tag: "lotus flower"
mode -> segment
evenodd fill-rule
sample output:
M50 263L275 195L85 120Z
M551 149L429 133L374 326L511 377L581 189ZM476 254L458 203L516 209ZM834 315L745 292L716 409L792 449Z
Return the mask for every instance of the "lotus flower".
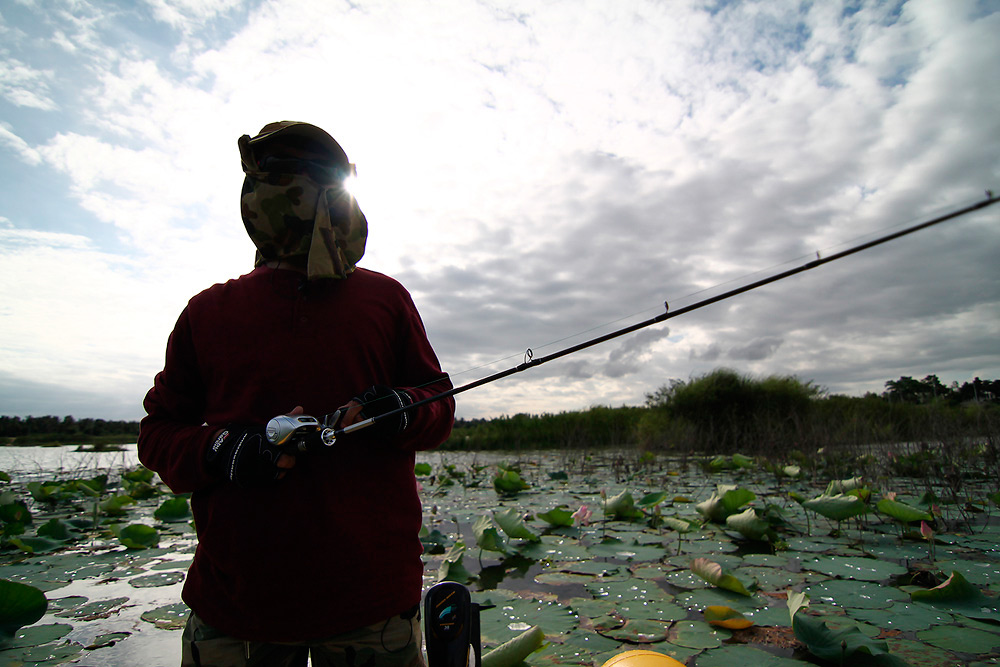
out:
M587 505L582 505L577 511L572 514L574 521L577 525L587 525L592 515L592 511L588 509Z
M922 520L920 527L920 532L923 537L928 540L933 540L934 536L934 531L926 521Z

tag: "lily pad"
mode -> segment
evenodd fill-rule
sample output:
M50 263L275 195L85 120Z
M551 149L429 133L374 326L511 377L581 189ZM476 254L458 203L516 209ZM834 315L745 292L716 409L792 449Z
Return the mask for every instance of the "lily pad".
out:
M503 600L493 600L496 608L483 610L480 615L482 639L484 643L499 645L511 639L532 626L537 625L541 627L547 636L557 636L565 634L576 628L579 622L578 615L567 607L556 602L528 599L513 596ZM500 594L500 591L489 591L488 594ZM477 594L475 599L484 594Z
M136 588L147 588L173 585L184 580L185 576L184 572L169 571L136 577L129 580L129 584Z
M644 562L660 560L665 556L665 549L661 546L653 546L633 544L628 544L616 541L606 540L600 544L590 547L588 551L596 557L611 558L617 560L633 562Z
M802 568L831 576L857 580L874 582L883 581L906 573L907 569L896 563L870 558L834 556L822 556L802 564Z
M542 535L540 541L528 544L518 549L518 553L525 557L537 560L578 561L588 561L593 558L592 554L575 539L550 535Z
M131 635L129 632L116 632L114 633L108 633L97 636L86 648L86 650L94 650L111 646Z
M943 649L971 653L986 653L994 651L995 647L1000 647L1000 635L975 629L956 626L938 626L917 633L917 638L921 641Z
M963 664L962 660L952 653L943 649L921 642L895 637L887 637L886 641L891 654L905 660L910 667L952 667Z
M896 630L904 632L922 630L938 625L946 625L952 623L953 617L949 614L926 606L901 602L897 602L885 609L848 609L847 612L850 617L870 623L887 630Z
M732 633L723 628L717 628L703 621L678 621L672 626L667 641L673 644L687 648L704 649L710 649L721 646L722 642L730 638Z
M597 631L603 636L628 643L643 644L660 642L666 640L671 629L671 624L667 622L642 619L630 619L620 627Z
M176 630L184 628L191 610L183 603L175 603L159 607L141 614L140 619L153 624L158 628L166 630Z
M128 597L119 597L94 602L64 610L56 613L55 616L65 618L70 618L89 621L101 618L107 618L113 614L118 612L121 606L128 601Z
M75 642L66 642L57 644L51 643L3 654L5 659L13 660L10 664L28 664L39 667L63 664L74 659L84 650L83 646Z
M755 667L802 667L804 662L775 655L754 647L745 645L729 645L711 650L699 655L696 663L697 667L733 667L737 665L751 665Z
M866 609L884 609L890 607L894 602L905 601L905 594L897 589L868 582L861 582L850 580L831 580L811 585L804 592L816 603L821 602L843 608Z

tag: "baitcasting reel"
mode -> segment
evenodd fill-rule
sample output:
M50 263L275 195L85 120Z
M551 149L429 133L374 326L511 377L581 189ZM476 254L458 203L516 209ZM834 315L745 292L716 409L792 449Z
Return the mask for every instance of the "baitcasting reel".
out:
M315 417L304 415L280 415L270 420L267 424L265 431L268 441L272 444L301 452L313 451L322 446L331 447L336 441L334 428L322 425ZM339 413L334 413L339 417Z
M383 415L362 420L341 428L336 428L343 411L338 410L323 417L321 421L308 415L281 415L271 419L266 426L265 433L269 443L297 452L317 451L334 445L338 437L371 426L378 418L388 416Z

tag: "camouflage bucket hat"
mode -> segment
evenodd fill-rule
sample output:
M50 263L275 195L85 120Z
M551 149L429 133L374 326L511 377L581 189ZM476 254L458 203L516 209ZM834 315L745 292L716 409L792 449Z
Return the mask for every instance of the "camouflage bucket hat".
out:
M355 199L344 187L344 180L354 173L354 166L336 141L320 128L306 123L284 121L267 125L253 138L245 135L238 140L242 163L246 177L241 198L241 214L248 233L257 248L256 267L270 261L280 261L305 271L308 278L343 278L353 271L364 253L367 236L367 222Z

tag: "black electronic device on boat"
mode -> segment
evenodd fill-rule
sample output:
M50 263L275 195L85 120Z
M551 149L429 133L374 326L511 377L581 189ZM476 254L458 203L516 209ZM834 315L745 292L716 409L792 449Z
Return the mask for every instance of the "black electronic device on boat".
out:
M479 611L492 606L482 606L473 602L467 587L455 582L441 582L429 589L425 596L424 605L425 639L428 667L481 667L482 663Z

